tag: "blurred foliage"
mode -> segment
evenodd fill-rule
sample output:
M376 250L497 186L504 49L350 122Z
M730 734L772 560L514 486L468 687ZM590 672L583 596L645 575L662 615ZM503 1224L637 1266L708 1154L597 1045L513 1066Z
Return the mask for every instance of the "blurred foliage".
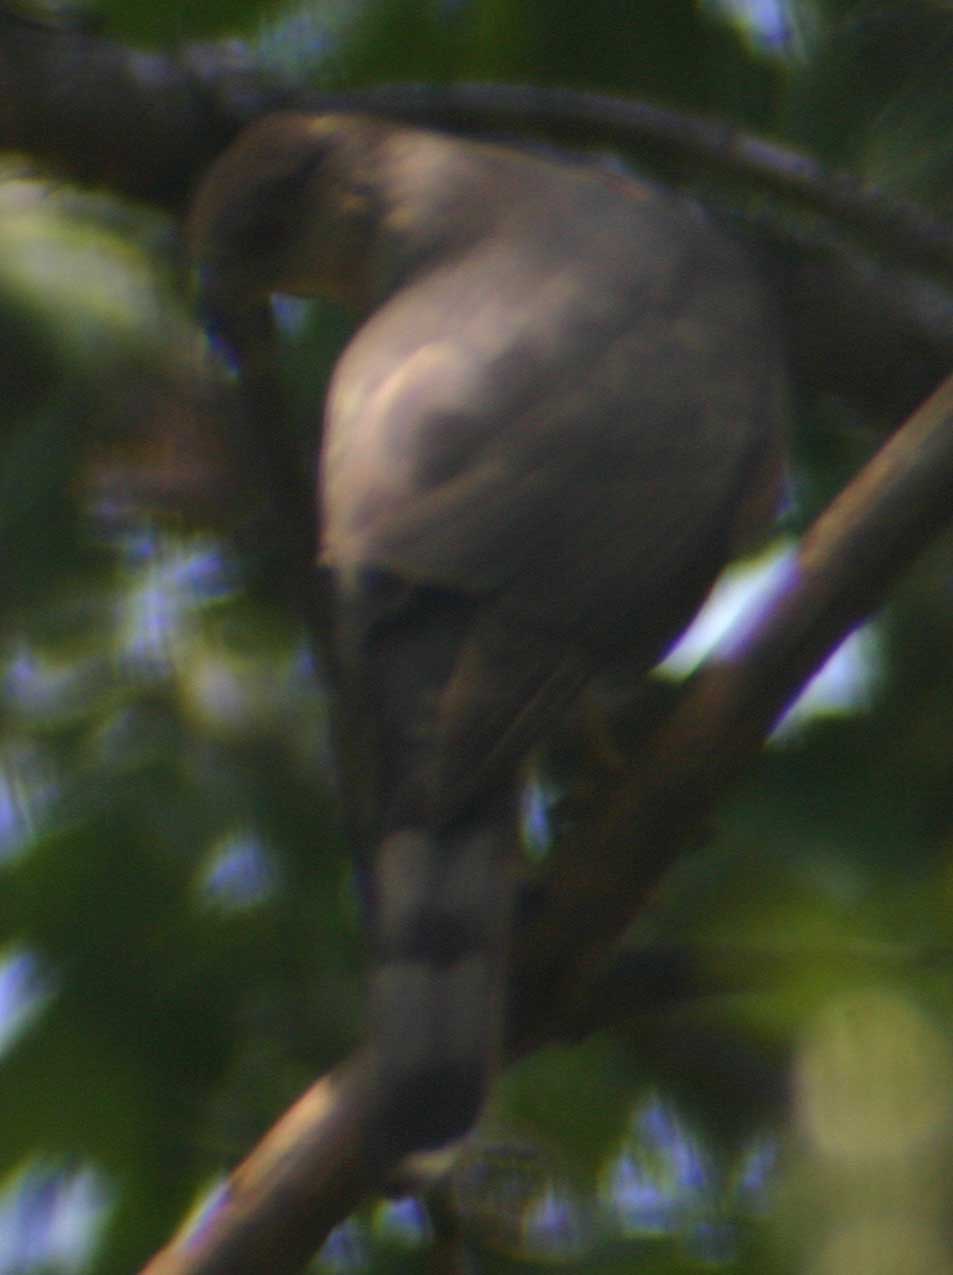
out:
M11 167L0 191L0 871L0 1275L82 1270L129 1275L292 1097L360 1037L363 976L357 909L335 819L324 699L304 633L249 577L228 536L242 503L223 490L216 439L223 407L185 301L168 226L103 198L42 186ZM815 716L784 734L721 814L709 845L678 868L633 933L634 950L678 949L694 968L693 993L642 1012L614 1035L543 1053L512 1069L450 1190L480 1271L507 1272L556 1261L566 1271L674 1275L711 1268L733 1275L949 1275L949 1178L953 1165L953 837L951 541L932 546L879 623L879 662L852 710ZM224 1L194 6L104 0L95 7L121 39L176 42L220 31L253 37L265 55L329 83L500 78L627 91L749 124L946 210L952 197L949 73L953 10L945 0L590 0L366 0L363 4ZM888 422L859 420L844 403L798 400L794 523L802 523L871 451ZM335 1233L325 1257L332 1270L418 1271L441 1216L439 1200L429 1216L410 1202L382 1204ZM324 377L343 333L339 317L312 306L286 314L287 376L303 431L314 431Z
M903 4L874 0L813 0L816 21L808 59L791 84L789 126L797 138L832 162L843 163L889 188L949 210L953 185L953 158L941 139L953 129L953 96L949 91L950 68L953 63L953 8L943 0L908 0Z

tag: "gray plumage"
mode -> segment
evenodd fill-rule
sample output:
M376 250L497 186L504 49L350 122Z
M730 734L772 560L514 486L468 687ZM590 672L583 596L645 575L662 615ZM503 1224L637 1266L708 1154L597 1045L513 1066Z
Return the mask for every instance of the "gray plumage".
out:
M250 305L272 290L341 296L366 316L337 364L328 396L321 462L321 559L335 579L344 771L366 880L375 963L371 1020L380 1077L371 1143L384 1162L464 1133L479 1111L499 1049L516 841L515 810L521 760L604 664L626 657L636 678L650 668L693 613L744 529L771 511L777 492L782 376L771 308L746 254L691 201L600 169L357 117L285 115L256 124L215 164L196 199L190 234L205 286L219 305Z

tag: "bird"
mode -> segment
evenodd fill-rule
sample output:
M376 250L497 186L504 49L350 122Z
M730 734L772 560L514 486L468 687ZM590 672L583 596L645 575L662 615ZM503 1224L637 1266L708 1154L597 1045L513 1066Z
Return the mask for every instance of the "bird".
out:
M645 677L698 610L717 575L752 529L771 520L782 484L785 366L769 287L749 249L690 196L581 156L460 135L355 112L281 111L255 120L212 163L197 185L186 227L192 258L208 312L241 320L278 294L328 298L352 309L357 326L335 363L318 428L313 489L317 548L314 568L330 580L340 765L372 951L368 1010L376 1093L367 1136L374 1162L385 1166L464 1138L480 1116L502 1056L508 959L521 857L519 803L526 762L605 667L624 661L634 680Z

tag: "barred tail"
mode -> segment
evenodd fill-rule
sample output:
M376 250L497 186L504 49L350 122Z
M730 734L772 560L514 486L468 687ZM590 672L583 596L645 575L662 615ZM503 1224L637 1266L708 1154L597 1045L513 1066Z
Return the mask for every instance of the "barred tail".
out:
M466 1134L479 1115L500 1050L506 961L513 890L510 865L513 836L512 818L499 815L492 805L478 817L435 835L421 828L403 828L386 836L376 858L374 924L377 963L371 992L372 1034L376 1053L378 1101L370 1132L372 1152L388 1168L408 1154L441 1146Z

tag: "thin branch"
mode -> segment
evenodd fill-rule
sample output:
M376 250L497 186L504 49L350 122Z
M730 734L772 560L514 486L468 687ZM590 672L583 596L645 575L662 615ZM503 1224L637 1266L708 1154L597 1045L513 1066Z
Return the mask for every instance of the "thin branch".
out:
M0 5L0 148L29 154L65 176L172 209L183 207L195 177L241 126L233 111L220 116L216 96L206 95L201 78L187 63L159 54L139 52L82 30L37 24ZM225 73L225 53L216 58L220 73Z
M511 137L532 131L578 144L648 146L656 156L693 159L705 172L773 191L834 219L842 217L889 258L934 266L937 278L950 280L953 232L920 210L898 203L842 174L829 174L808 158L723 125L635 101L565 90L489 85L424 88L398 85L333 94L310 91L266 72L230 45L190 46L177 57L137 51L85 31L29 22L0 4L0 148L26 152L68 178L101 185L180 215L200 174L246 123L272 109L379 110L419 123L487 133L503 128ZM816 218L799 232L790 218L761 206L759 233L770 240L770 256L781 262L777 290L799 379L852 402L868 418L892 420L910 410L953 362L953 305L948 292L862 257L835 235L823 244Z
M757 995L779 988L796 963L810 962L813 966L848 974L880 973L887 976L953 969L953 949L950 945L844 941L819 946L795 940L789 943L712 943L686 944L626 943L614 953L611 964L593 980L571 1018L567 1017L567 1034L580 1039L604 1030L612 1030L645 1017L656 1019L692 1004L727 996Z
M772 595L726 639L692 680L675 711L650 740L624 780L604 796L601 814L556 852L535 917L518 936L512 1036L517 1046L553 1035L564 1009L586 995L586 984L614 941L678 857L701 839L716 802L751 761L781 715L845 637L881 604L895 580L930 540L953 521L953 380L951 376L886 444L816 522Z
M711 657L609 800L608 809L559 848L535 917L522 928L516 947L510 1029L511 1057L576 1030L586 1021L586 999L614 941L677 857L697 841L716 804L757 752L778 717L853 626L879 605L895 580L934 536L953 521L953 376L904 425L814 525L783 587ZM370 1081L368 1056L359 1054L316 1085L282 1119L232 1176L227 1192L197 1230L173 1242L145 1268L141 1275L293 1275L371 1187L360 1152Z
M460 84L450 86L396 85L354 90L347 95L347 104L416 122L468 131L536 131L561 141L586 144L650 146L723 178L738 179L812 210L857 233L869 244L886 249L893 258L953 282L953 228L913 203L896 199L844 172L833 172L808 155L724 123L646 102L597 93L524 85Z
M834 221L900 261L953 283L953 229L914 204L892 198L844 172L831 172L810 156L723 123L649 103L571 89L492 84L382 86L331 93L304 89L237 54L235 43L192 46L178 57L144 53L82 30L33 23L0 4L0 145L42 156L63 172L181 211L200 172L245 124L275 109L367 111L464 132L536 133L578 145L637 146L691 163L692 168L771 192Z
M232 1175L226 1188L209 1206L203 1219L164 1249L143 1269L141 1275L290 1275L306 1265L334 1225L351 1213L371 1186L363 1168L362 1133L371 1085L368 1055L360 1053L311 1087L284 1115Z

